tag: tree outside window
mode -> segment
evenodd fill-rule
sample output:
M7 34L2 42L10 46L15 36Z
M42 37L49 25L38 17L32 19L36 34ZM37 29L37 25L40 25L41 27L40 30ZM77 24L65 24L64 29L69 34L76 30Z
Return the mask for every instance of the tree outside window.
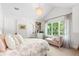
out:
M48 22L47 29L47 35L51 35L55 36L64 35L64 21L57 21L59 22L55 22L51 23L53 22L49 23Z

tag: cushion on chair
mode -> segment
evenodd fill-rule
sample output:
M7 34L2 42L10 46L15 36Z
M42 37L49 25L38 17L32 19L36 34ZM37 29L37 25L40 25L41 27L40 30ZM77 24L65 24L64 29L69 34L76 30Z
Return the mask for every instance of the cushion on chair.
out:
M63 39L59 37L55 38L57 37L54 38L46 39L47 40L49 44L56 46L61 47L63 43Z

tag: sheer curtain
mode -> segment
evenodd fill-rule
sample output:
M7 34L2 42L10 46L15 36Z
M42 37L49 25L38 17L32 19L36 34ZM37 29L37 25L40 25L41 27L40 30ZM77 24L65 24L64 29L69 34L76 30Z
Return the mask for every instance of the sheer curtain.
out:
M71 14L67 14L69 15L65 15L64 17L65 29L64 42L64 47L70 48L68 47L70 47L71 35L70 36L71 32L71 21L70 23L71 19Z

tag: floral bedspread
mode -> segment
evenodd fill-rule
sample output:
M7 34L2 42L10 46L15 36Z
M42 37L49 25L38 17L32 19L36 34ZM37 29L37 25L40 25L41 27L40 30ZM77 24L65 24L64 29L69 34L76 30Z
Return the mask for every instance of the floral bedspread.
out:
M49 44L47 43L48 42L42 39L37 39L31 38L28 38L24 39L24 40L23 44L22 44L15 49L13 50L6 49L8 50L5 52L0 52L0 55L7 56L43 56L47 55L47 53L49 49Z

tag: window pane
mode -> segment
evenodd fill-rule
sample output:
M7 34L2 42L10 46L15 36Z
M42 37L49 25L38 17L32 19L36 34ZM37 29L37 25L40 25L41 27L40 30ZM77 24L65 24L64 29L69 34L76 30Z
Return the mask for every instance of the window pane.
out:
M49 35L51 35L51 23L48 24L47 33Z
M47 24L47 35L51 35L55 36L64 35L64 21L59 21L61 22L57 21L59 22L52 22L54 23L51 22Z
M58 35L58 22L54 23L53 24L53 35L56 36Z
M60 23L60 35L64 35L64 22L62 20Z

